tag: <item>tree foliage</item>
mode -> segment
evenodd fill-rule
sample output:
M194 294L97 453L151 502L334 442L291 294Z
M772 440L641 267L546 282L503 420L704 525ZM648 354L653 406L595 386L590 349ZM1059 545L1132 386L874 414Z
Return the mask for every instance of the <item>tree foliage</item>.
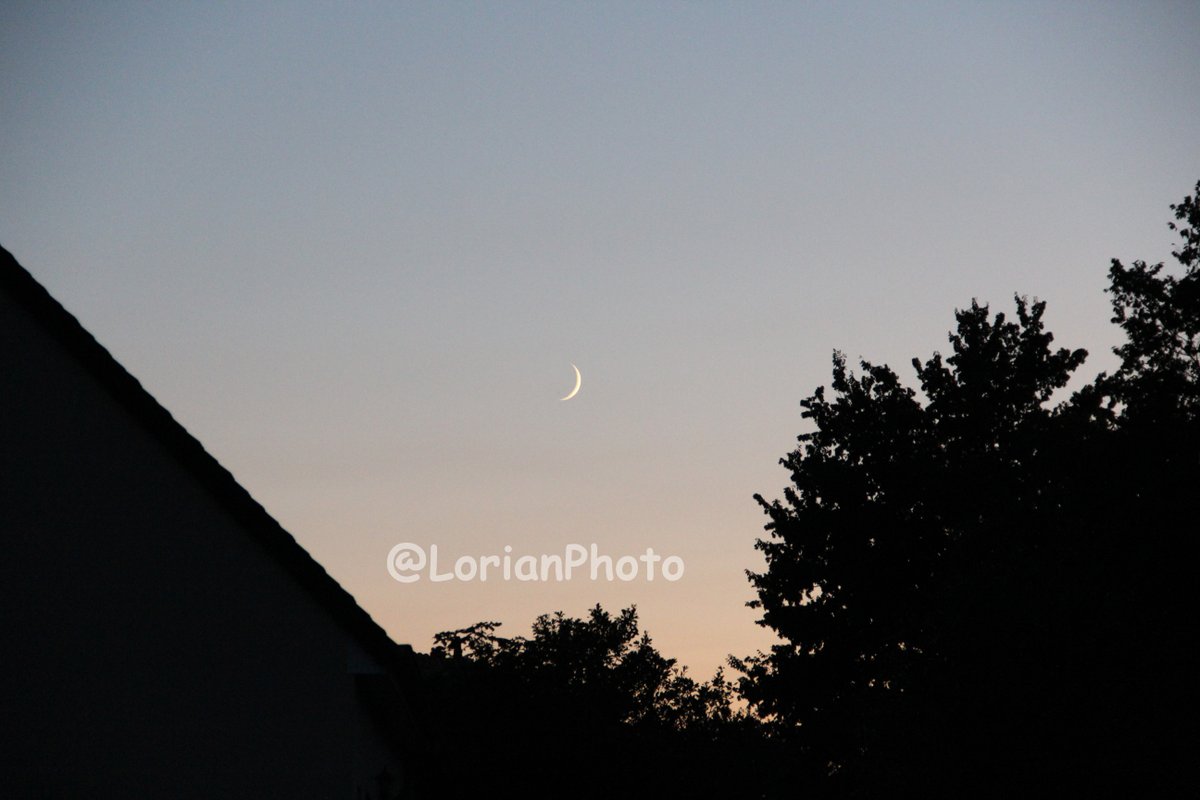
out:
M540 615L532 625L531 636L506 638L495 635L499 622L481 622L463 629L435 634L434 656L463 659L504 674L537 691L554 692L597 711L605 722L693 732L712 730L737 716L732 709L732 688L720 669L710 682L696 682L675 660L658 653L648 633L640 633L636 610L632 605L613 616L597 604L585 618L572 618L560 612Z
M720 669L711 681L699 682L655 648L649 635L640 631L635 607L612 614L597 604L581 619L558 612L537 617L528 636L498 636L499 622L486 621L436 635L432 652L424 661L424 680L434 707L427 716L443 749L434 759L454 782L452 796L485 792L492 775L503 772L525 776L519 791L531 797L571 795L576 797L710 795L765 785L769 773L750 766L776 763L770 745L764 745L754 721L733 706L733 687Z
M1176 222L1167 223L1183 240L1172 254L1183 270L1179 276L1166 271L1162 262L1150 266L1140 259L1128 267L1114 258L1109 271L1113 319L1123 330L1127 341L1114 350L1121 360L1121 368L1110 378L1102 375L1097 383L1112 408L1119 410L1124 422L1170 422L1197 418L1200 393L1200 182L1196 183L1196 196L1186 196L1181 203L1171 206Z
M731 662L744 673L739 688L751 705L827 781L869 794L898 781L934 780L953 792L1047 781L1078 787L1118 774L1158 775L1184 726L1171 694L1182 690L1191 597L1184 556L1195 522L1195 492L1200 483L1200 361L1197 356L1200 309L1197 200L1189 196L1173 209L1183 244L1173 255L1184 270L1178 275L1140 261L1127 268L1114 259L1109 273L1114 319L1126 335L1115 374L1101 375L1063 402L1052 402L1086 358L1085 351L1056 348L1043 323L1045 304L1017 297L1015 319L976 303L957 313L950 355L913 360L920 391L906 386L890 368L863 361L857 374L835 352L831 396L820 387L800 405L813 428L781 462L792 478L780 501L755 496L767 515L764 572L748 573L765 624L781 637L771 651Z

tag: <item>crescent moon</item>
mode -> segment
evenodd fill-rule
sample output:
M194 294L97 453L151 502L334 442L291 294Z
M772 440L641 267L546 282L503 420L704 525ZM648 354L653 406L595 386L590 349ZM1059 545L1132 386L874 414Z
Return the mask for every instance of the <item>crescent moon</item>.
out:
M573 364L571 365L575 372L576 379L574 388L565 396L560 399L562 401L568 400L574 397L580 390L582 380L580 370Z

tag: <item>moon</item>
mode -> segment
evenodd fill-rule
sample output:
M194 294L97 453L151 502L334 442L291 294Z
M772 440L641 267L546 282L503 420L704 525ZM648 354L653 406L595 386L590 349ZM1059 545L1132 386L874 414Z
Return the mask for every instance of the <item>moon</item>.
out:
M581 378L581 374L577 366L571 364L576 376L574 388L565 396L559 399L562 401L570 400L572 398L579 392L582 380Z

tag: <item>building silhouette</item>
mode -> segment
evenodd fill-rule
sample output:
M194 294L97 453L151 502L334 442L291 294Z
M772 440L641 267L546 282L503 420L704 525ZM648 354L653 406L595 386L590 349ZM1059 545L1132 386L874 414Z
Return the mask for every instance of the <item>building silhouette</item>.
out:
M0 797L313 797L384 798L413 797L424 745L415 705L419 700L411 647L395 644L356 602L112 356L6 252L0 248L0 696Z

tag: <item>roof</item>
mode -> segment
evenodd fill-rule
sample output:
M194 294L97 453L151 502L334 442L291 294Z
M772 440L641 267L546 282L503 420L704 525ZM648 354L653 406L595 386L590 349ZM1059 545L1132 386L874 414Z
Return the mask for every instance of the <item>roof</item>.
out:
M0 246L0 287L31 313L41 325L95 380L211 494L215 501L236 520L280 565L359 641L363 649L395 673L412 675L412 647L395 643L341 585L288 533L180 423L141 386L88 331L25 270L7 250Z

